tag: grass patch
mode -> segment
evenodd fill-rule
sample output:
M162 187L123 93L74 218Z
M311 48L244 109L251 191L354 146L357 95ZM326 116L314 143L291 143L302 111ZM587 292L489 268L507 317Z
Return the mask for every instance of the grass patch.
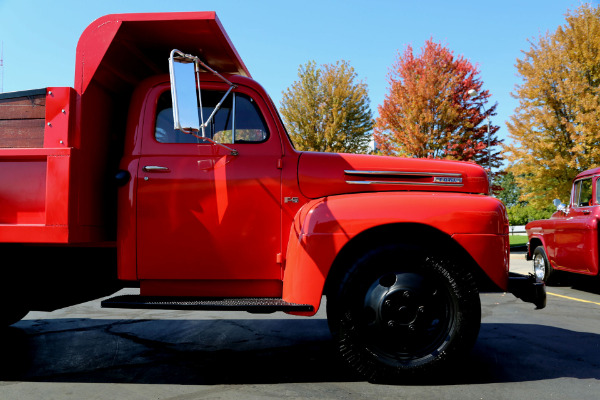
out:
M528 237L524 235L509 235L509 240L510 246L517 246L526 245L528 241Z

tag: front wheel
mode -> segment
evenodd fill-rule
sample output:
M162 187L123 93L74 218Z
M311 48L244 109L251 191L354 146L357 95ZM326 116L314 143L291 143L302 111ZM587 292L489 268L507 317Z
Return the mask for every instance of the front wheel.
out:
M533 255L533 263L534 273L537 279L545 282L546 283L553 283L553 279L550 277L554 277L555 273L549 262L544 249L542 245L535 248Z
M396 246L386 246L368 253L354 264L342 279L337 291L328 301L328 317L333 335L341 355L352 367L368 379L376 381L393 381L414 377L423 377L469 350L475 342L479 331L481 315L479 295L472 274L446 258L425 255L421 252Z

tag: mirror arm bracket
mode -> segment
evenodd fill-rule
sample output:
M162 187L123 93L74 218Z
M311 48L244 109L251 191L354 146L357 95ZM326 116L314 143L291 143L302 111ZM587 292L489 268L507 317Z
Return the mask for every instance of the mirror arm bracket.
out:
M229 151L231 156L238 156L239 152L238 151L223 144L215 141L212 139L208 137L204 137L197 135L195 131L191 130L182 129L182 132L195 136L196 138L210 142L210 143L223 148Z
M205 69L218 77L230 86L236 86L216 71L211 68L198 57L190 54L186 54L176 49L172 50L172 55L175 59L183 61L191 62L195 62L196 73L200 73L199 64Z
M207 140L213 144L220 147L227 149L230 153L230 155L234 156L238 156L239 154L239 152L238 151L227 146L221 143L217 142L210 138L206 137L202 138L206 140Z
M223 102L233 89L237 87L236 85L231 84L230 88L228 90L215 107L213 111L206 121L202 123L201 127L202 127L203 135L204 137L204 130L212 120L214 116L219 110L220 109Z

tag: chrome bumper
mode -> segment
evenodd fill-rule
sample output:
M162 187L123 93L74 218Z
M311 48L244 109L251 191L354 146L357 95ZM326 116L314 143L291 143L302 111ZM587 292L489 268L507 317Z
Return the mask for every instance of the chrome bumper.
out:
M509 273L508 291L521 300L532 303L536 306L536 309L543 309L546 305L546 291L544 282L537 281L533 274L530 274L526 276L514 273Z

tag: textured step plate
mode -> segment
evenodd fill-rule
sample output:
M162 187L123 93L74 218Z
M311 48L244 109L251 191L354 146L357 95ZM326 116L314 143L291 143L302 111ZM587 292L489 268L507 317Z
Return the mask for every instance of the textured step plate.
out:
M155 309L186 310L211 310L234 311L246 311L256 313L266 313L278 311L313 311L312 305L290 303L278 298L205 298L183 297L163 297L131 295L121 295L104 300L101 304L103 308Z

